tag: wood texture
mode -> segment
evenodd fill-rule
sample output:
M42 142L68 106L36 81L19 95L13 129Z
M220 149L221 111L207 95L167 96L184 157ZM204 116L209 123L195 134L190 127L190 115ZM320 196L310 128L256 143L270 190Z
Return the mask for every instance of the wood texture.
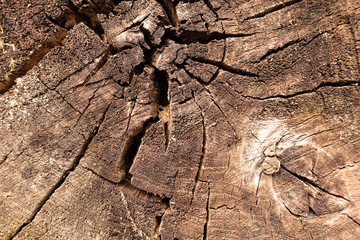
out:
M9 1L1 0L0 5L0 207L0 239L261 239L357 239L360 234L360 167L360 108L359 81L360 1L272 0L229 1L215 0L180 1L162 0Z

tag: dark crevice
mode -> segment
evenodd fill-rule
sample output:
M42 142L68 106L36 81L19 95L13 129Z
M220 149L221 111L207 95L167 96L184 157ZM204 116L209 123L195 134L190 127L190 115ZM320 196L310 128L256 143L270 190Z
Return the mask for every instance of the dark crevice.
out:
M29 56L29 58L22 64L11 72L6 78L5 82L0 83L0 94L2 94L9 90L11 87L15 85L15 80L25 75L29 70L38 65L38 64L45 56L48 52L55 47L60 46L62 46L62 41L67 35L68 31L60 31L55 35L51 37L50 37L48 41L42 43L40 47L36 50L35 50L33 54Z
M106 178L100 174L96 172L92 169L87 167L81 166L80 167L86 170L91 172L92 174L96 175L96 176L104 181L105 181L114 185L121 185L124 183L120 182L115 182L107 178Z
M220 7L216 8L213 7L210 1L211 0L204 0L204 2L207 6L213 13L216 17L217 19L218 20L219 20L219 16L218 16L217 12Z
M90 19L90 17L84 14L80 13L78 8L70 1L68 1L68 5L70 10L65 11L58 19L54 19L49 16L45 13L46 18L57 26L63 28L63 31L59 31L55 36L50 37L48 41L42 43L40 48L34 51L34 53L22 64L14 70L7 76L5 81L0 84L0 94L2 94L9 90L11 87L15 85L15 80L23 76L31 69L39 63L50 50L57 46L62 46L62 41L67 35L69 30L77 24L82 22L90 28L103 39L104 31L96 17L96 14L94 17L97 19ZM68 19L72 19L70 26L67 22Z
M286 95L282 95L282 94L265 97L261 98L262 97L255 97L247 95L243 95L241 96L245 97L257 100L267 100L280 98L281 99L287 99L299 96L299 95L312 93L315 92L321 88L326 87L339 87L354 86L358 86L358 85L360 82L360 81L341 81L337 82L324 82L320 84L316 87L312 89L308 90L300 91L292 94Z
M345 213L346 216L356 224L360 226L360 222L359 222L349 215Z
M80 164L80 167L90 172L100 179L109 183L117 186L121 186L125 188L129 188L135 190L151 197L156 198L161 201L161 203L164 209L170 208L169 207L169 203L170 199L166 198L162 198L159 196L150 192L148 192L137 187L131 184L131 179L127 178L125 180L117 182L111 180L103 176L92 169L87 167L81 166Z
M269 8L268 8L261 12L246 18L244 19L247 20L254 19L263 17L267 15L268 14L275 12L284 8L287 7L291 6L299 2L304 1L302 0L292 0L290 1L281 3Z
M104 81L104 83L98 86L95 90L92 95L88 100L88 102L86 106L85 107L81 113L79 110L80 114L80 115L78 119L77 120L76 125L78 124L83 114L85 114L85 113L90 106L93 99L95 98L96 94L96 93L98 90L106 85L107 81Z
M96 14L90 15L85 14L80 12L80 9L73 4L71 0L69 0L68 3L69 8L75 13L76 19L76 23L80 23L81 22L83 23L95 32L100 38L100 39L104 40L104 30L101 25L99 19L98 21L97 16Z
M151 14L152 13L148 13L148 14L144 16L140 19L139 19L128 26L122 31L117 35L119 35L125 32L126 32L126 31L141 25ZM146 28L141 28L141 30L143 30Z
M218 76L220 72L220 68L217 68L215 73L210 79L208 82L208 84L209 84L215 80ZM224 62L227 50L227 44L226 40L225 40L223 52L223 55L221 61L222 65Z
M217 71L214 73L214 74L207 83L207 85L208 85L214 81L216 79L217 79L218 76L220 72L220 68L219 68L215 70Z
M108 0L103 1L103 3L99 4L95 2L92 0L89 1L96 7L98 13L102 13L107 14L111 13L111 12L116 6L120 1L116 1Z
M61 27L59 28L64 28L68 30L69 30L74 26L69 27L65 25L67 24L62 23L56 19L53 18L44 12L45 17L56 26Z
M82 83L72 88L72 90L74 90L80 87L87 85L87 83L101 68L105 65L112 55L110 49L109 49L104 53L103 53L95 67L86 77Z
M13 151L11 151L7 154L6 154L0 162L0 165L4 163L7 159L8 157Z
M216 71L213 75L209 80L209 81L206 82L201 80L202 79L198 79L194 77L194 78L199 81L198 82L204 85L208 85L212 83L218 76L220 72L220 69L219 66L216 70ZM224 62L227 50L227 45L225 40L225 42L223 51L223 55L220 63L223 65L224 65L223 62ZM185 70L190 76L191 76L189 72Z
M126 177L125 181L115 182L104 177L96 172L90 168L81 166L81 167L90 172L100 179L111 184L125 188L129 188L137 191L150 197L158 199L161 201L162 208L163 210L161 214L162 215L156 216L154 218L154 223L155 221L154 228L154 235L156 239L161 239L160 230L161 225L163 216L168 208L169 210L170 208L170 199L168 198L161 198L158 196L151 193L138 188L135 186L131 184L131 179L127 178Z
M156 238L156 239L161 240L160 230L160 226L162 221L162 217L163 215L159 216L155 216L155 221L154 234Z
M158 111L157 116L158 120L162 119L164 129L165 143L165 150L167 150L169 142L169 138L171 125L170 120L171 116L170 109L169 103L170 105L169 82L169 77L166 71L161 71L152 65L153 59L154 54L166 43L166 39L165 35L161 40L161 42L158 46L154 46L151 41L151 36L149 32L145 28L141 27L140 29L144 35L145 42L150 46L150 50L143 49L144 53L144 64L151 66L154 70L154 76L155 88L156 94L155 101L158 106Z
M283 50L286 49L286 48L298 43L301 42L301 39L296 39L298 40L294 40L287 43L282 46L279 47L274 49L269 50L268 52L259 59L260 60L253 63L258 63L262 61L266 58Z
M320 32L309 39L297 39L290 41L287 43L275 49L272 49L270 50L257 61L253 61L252 63L259 63L270 56L284 50L289 47L296 44L301 43L302 47L308 45L319 37L326 33L329 33L338 27L339 26L337 26L333 28L325 31ZM302 43L300 42L304 42Z
M343 196L332 193L325 189L321 187L313 181L305 177L299 175L291 171L285 167L281 163L281 168L285 170L287 172L295 177L306 184L313 186L315 188L332 196L343 199L344 200L350 202L350 200L349 200L344 197Z
M313 133L302 138L300 138L301 137L303 136L299 136L299 138L299 140L297 141L301 142L307 139L320 134L327 132L335 131L336 130L340 128L329 128L331 129L326 129L319 132ZM309 153L317 151L318 150L313 150L308 153L305 152L305 155L309 154Z
M229 38L238 38L247 37L257 34L255 33L235 33L233 34L216 32L202 31L193 31L181 29L179 30L169 29L168 32L168 38L180 44L187 44L196 43L207 44L210 42L214 40L221 40Z
M162 7L166 13L170 22L172 26L177 27L179 26L179 22L178 17L176 11L174 2L171 0L156 0Z
M166 71L160 71L157 69L155 69L155 82L156 80L159 95L158 98L158 104L163 107L165 107L169 105L169 83L168 76Z
M35 208L33 212L26 222L25 222L20 226L17 229L13 235L9 238L10 240L14 238L19 233L28 225L33 221L42 208L55 192L56 190L62 186L62 185L66 180L70 173L74 171L79 164L81 159L83 158L90 144L98 132L99 129L101 125L104 120L109 108L111 104L112 103L110 103L105 110L102 115L100 119L95 126L93 130L89 135L88 137L84 143L81 147L79 152L73 161L68 169L64 171L56 183L43 198L40 202Z
M309 208L309 215L312 216L317 216L316 212L314 210L311 206L307 207Z
M193 57L192 60L202 63L209 64L216 66L221 69L225 71L227 71L231 73L243 76L252 77L259 77L259 75L255 73L249 72L245 70L234 68L221 62L202 58Z
M208 226L210 211L209 203L210 199L210 188L208 185L208 193L206 205L206 217L204 225L203 236L203 240L206 240L207 239L208 227Z
M160 228L162 223L162 219L166 211L166 210L170 209L170 199L168 198L162 198L161 201L163 209L163 211L161 215L157 216L155 216L154 237L155 235L156 239L161 240Z
M169 129L168 122L166 122L164 123L164 127L165 143L165 152L168 148L169 144L169 133L170 135Z
M66 76L59 80L53 88L47 87L51 90L55 90L57 88L65 81L76 74L82 71L87 67L94 63L94 60L91 60L93 61L89 62L83 66L70 73Z
M283 202L283 206L287 209L290 214L298 218L303 217L302 215L294 214Z
M130 74L130 81L128 84L124 85L125 87L130 85L133 77L142 73L146 65L153 68L155 77L154 77L156 92L157 92L155 101L158 105L158 113L156 117L152 117L145 121L129 136L127 141L126 141L124 149L121 155L121 159L119 162L119 171L126 173L125 180L131 182L131 175L129 172L138 152L144 136L145 136L146 130L154 123L160 120L159 116L159 112L165 108L169 105L168 90L169 86L167 73L164 71L160 71L152 65L153 56L159 48L165 43L165 39L163 37L159 47L155 47L150 40L151 37L149 32L141 26L142 21L136 24L140 26L140 31L144 34L144 39L148 47L141 46L143 50L144 61L138 65L134 67ZM168 134L168 124L164 126L165 134ZM130 123L131 113L130 114L127 129Z
M128 128L129 128L132 116L136 103L137 102L133 101L132 100L129 113L128 118L127 124L125 132L128 132Z
M192 192L192 197L190 202L190 206L191 206L193 201L196 188L199 180L200 174L203 168L205 163L206 149L207 141L206 143L207 138L206 131L205 123L205 119L204 114L202 109L196 100L196 98L193 91L192 96L193 98L195 103L198 107L200 110L200 112L202 120L202 144L201 155L197 173L196 172L194 187L193 185Z
M107 2L109 2L113 7L114 8L120 3L123 1L126 1L124 0L107 0ZM132 1L132 2L134 1L130 0L128 1Z
M151 118L145 121L144 121L142 125L137 129L136 129L132 135L130 135L125 144L124 150L121 154L121 159L119 163L119 170L126 173L126 176L129 177L130 175L129 171L137 154L141 144L143 138L145 134L147 129L151 126L151 124L159 120L155 118Z
M205 85L209 85L211 82L212 81L207 82L201 79L201 78L194 75L183 66L178 64L173 64L176 65L178 69L182 69L193 79L194 79L201 84L207 86Z

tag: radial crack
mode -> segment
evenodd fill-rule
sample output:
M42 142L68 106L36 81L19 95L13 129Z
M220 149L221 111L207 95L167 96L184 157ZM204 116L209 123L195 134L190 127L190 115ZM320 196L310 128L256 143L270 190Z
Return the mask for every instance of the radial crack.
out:
M206 217L204 225L203 238L203 240L206 240L207 238L208 230L208 226L210 211L209 203L210 197L210 188L208 185L208 193L206 205Z
M232 67L223 63L224 62L215 61L207 59L195 57L192 57L191 59L198 62L202 63L209 64L213 65L225 71L235 74L243 76L252 77L259 77L259 75L255 73L254 73L244 70Z
M125 144L123 152L121 153L121 157L119 163L119 167L118 167L120 172L125 175L125 177L131 178L129 171L137 154L141 144L143 138L147 130L153 122L157 121L159 119L149 118L141 124L138 128L134 130L133 134L129 136L129 137Z
M256 201L255 205L259 204L258 203L258 194L260 186L261 180L262 172L260 172L258 183L256 190L255 197L256 195Z
M287 99L292 98L305 94L313 93L322 88L327 87L339 87L354 86L358 86L358 85L360 82L360 81L356 80L352 81L348 81L330 82L323 82L321 83L317 86L309 90L305 90L286 95L282 94L274 95L266 97L256 97L248 95L244 95L242 94L240 95L246 98L250 98L256 100L263 100L282 99Z
M0 165L4 163L7 159L9 155L13 152L13 150L11 151L3 157L4 158L0 161Z
M325 189L321 187L317 184L311 180L305 177L299 175L291 171L285 167L281 163L281 168L285 170L285 171L289 173L301 181L308 185L311 185L313 187L335 197L340 198L346 201L350 202L350 200L340 195L339 195L332 193Z
M349 215L345 213L343 214L345 215L356 224L360 226L360 222L359 222Z
M20 65L20 67L11 72L6 78L6 81L1 83L0 86L0 95L6 92L13 86L16 84L15 81L17 78L21 78L22 76L26 75L26 73L34 67L38 65L39 63L45 56L50 50L57 46L62 46L62 40L67 36L68 32L69 31L59 31L52 37L48 39L52 39L51 40L41 43L41 47L35 50L33 54L30 55L29 59L25 60L23 64Z
M157 216L155 216L155 223L154 230L154 234L156 238L157 239L161 239L160 229L163 219L163 217L167 210L170 209L170 199L168 198L164 198L161 200L163 207L164 211L163 212L161 215Z
M229 38L239 38L248 37L257 34L257 32L249 33L226 33L220 32L198 31L194 31L183 29L179 29L181 30L177 31L173 29L169 29L168 32L168 36L169 38L177 43L182 44L187 44L196 43L207 44L214 40L221 40Z
M278 47L279 48L271 49L262 56L261 56L259 60L254 62L254 63L258 63L262 61L266 58L267 58L271 55L275 54L287 48L300 42L301 42L301 39L298 39L291 41L283 45Z
M191 206L193 201L196 188L199 180L200 174L203 168L204 168L206 152L206 142L207 136L206 132L205 119L204 114L202 109L196 100L196 98L193 91L192 95L196 105L197 105L200 110L200 112L202 120L202 145L200 161L198 168L198 170L195 177L195 183L192 190L192 197L190 202L190 206Z
M280 10L286 7L292 6L293 5L299 2L304 1L302 0L290 0L292 1L284 2L283 2L274 6L268 8L261 12L246 18L244 19L247 20L254 19L263 17L269 14Z
M40 79L39 82L45 86L49 91L53 91L54 92L71 108L76 112L80 114L80 115L79 119L81 117L82 113L77 109L69 102L65 99L65 97L60 94L56 89L52 89L43 82Z
M218 109L224 117L227 123L231 128L233 131L234 135L237 140L239 139L236 131L233 125L232 125L223 111L213 98L210 92L209 93L209 94L211 98L211 99L214 104Z
M55 192L56 190L62 186L62 185L66 180L70 173L74 171L79 164L81 159L83 158L90 144L98 132L99 129L104 120L109 108L111 104L111 102L106 108L97 124L95 126L93 130L89 135L89 136L81 147L79 152L72 162L68 169L67 169L62 173L60 177L56 183L43 198L35 208L33 212L29 218L23 224L19 226L15 232L9 239L14 239L18 233L19 233L28 225L33 221L42 208Z

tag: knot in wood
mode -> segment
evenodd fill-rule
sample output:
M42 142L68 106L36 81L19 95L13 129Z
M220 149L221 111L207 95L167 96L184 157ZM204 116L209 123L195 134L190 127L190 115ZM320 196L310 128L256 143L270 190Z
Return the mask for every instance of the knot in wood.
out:
M276 154L276 149L275 145L272 145L268 147L263 151L265 152L263 152L265 156L272 157L274 157Z
M280 162L277 158L276 156L271 157L267 156L264 160L262 164L262 171L266 174L270 175L278 172L280 168Z

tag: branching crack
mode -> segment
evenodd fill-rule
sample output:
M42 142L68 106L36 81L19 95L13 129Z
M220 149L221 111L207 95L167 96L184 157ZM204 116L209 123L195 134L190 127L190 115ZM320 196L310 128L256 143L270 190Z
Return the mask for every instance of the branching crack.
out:
M42 208L55 192L56 190L62 186L62 185L66 180L70 173L74 171L79 164L81 159L83 158L90 144L98 132L99 129L105 118L111 103L106 107L106 108L102 115L100 119L95 126L92 132L91 132L86 140L81 147L79 152L72 162L68 169L67 169L62 173L60 177L56 183L43 198L35 208L33 212L26 222L19 226L15 232L9 239L14 239L14 237L23 230L23 228L30 224L35 218Z
M210 92L209 93L210 97L211 95L211 99L214 104L218 109L224 117L227 123L231 128L234 134L234 137L238 140L239 138L235 129L233 125L232 125L223 111L213 98Z
M66 100L64 96L63 96L55 89L50 88L49 86L40 80L38 81L45 86L49 91L53 91L54 92L71 108L76 112L80 114L80 115L79 119L81 117L82 113L77 109L69 102Z
M67 12L65 10L65 16L61 16L59 20L54 19L49 16L44 12L45 17L54 24L62 29L62 31L58 31L54 36L50 37L48 41L41 43L41 47L35 50L33 54L22 64L18 68L13 71L7 76L5 81L1 83L0 88L0 94L2 94L9 90L11 87L15 85L15 80L23 76L31 69L38 64L51 49L57 46L62 46L62 40L67 36L68 32L75 24L71 24L70 28L61 23L61 19L71 18L68 16L69 14L74 15L76 20L76 24L82 22L85 24L101 37L100 38L104 40L103 37L104 31L96 17L96 14L94 17L97 19L90 19L90 17L83 14L79 12L78 8L70 1L68 1L68 5L71 10Z
M130 180L126 179L125 181L115 182L106 178L103 176L99 174L90 168L81 166L84 169L91 172L93 174L100 179L111 184L124 188L129 188L138 191L138 192L149 196L149 197L157 199L161 201L161 204L163 209L162 213L158 216L155 216L154 235L157 239L161 239L160 230L161 225L162 221L162 218L167 210L170 209L170 199L168 198L161 198L158 196L151 193L138 188L131 184Z

